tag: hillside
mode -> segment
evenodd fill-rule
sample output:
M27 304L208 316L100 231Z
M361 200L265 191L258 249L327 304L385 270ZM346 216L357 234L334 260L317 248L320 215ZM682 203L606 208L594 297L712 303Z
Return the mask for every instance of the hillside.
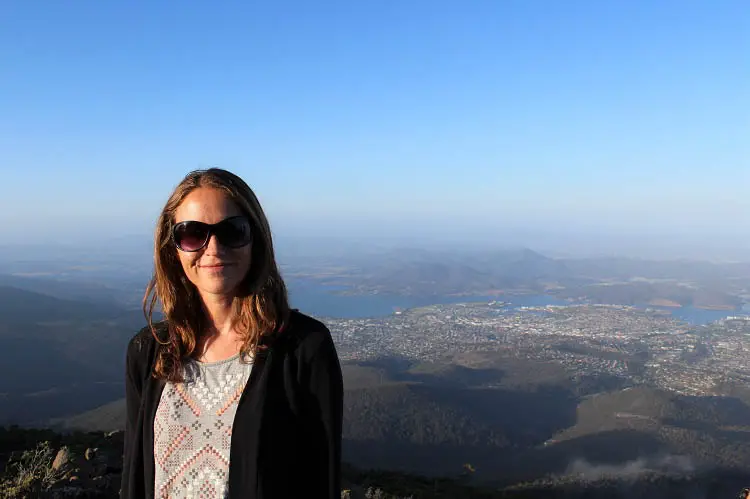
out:
M88 431L107 432L124 429L125 425L125 413L126 407L124 398L122 398L69 418L52 418L47 425L61 431L74 431L79 430Z
M527 249L486 252L470 256L424 251L394 251L375 256L365 261L357 261L341 281L352 287L351 292L382 292L423 296L461 294L485 294L507 289L534 291L542 290L546 281L554 281L571 276L564 263Z
M122 377L125 347L128 340L143 321L138 313L125 310L115 305L60 298L10 286L0 286L0 360L3 375L0 379L0 424L46 420L52 417L70 416L116 398L123 390Z
M550 364L478 352L453 356L450 363L445 361L407 365L389 362L345 365L344 458L362 469L379 469L435 476L458 476L467 462L474 466L473 481L506 486L547 476L568 476L576 466L626 468L638 462L645 472L670 472L675 462L679 472L703 470L706 466L729 470L750 468L750 408L739 399L730 397L687 397L643 386L581 395L579 386ZM55 422L62 429L112 430L122 428L124 404L121 400L69 419ZM595 380L585 380L588 392L599 383Z
M116 305L123 302L124 293L122 288L131 284L127 282L119 284L117 288L112 287L97 279L86 279L82 277L78 279L64 278L57 278L53 276L61 270L56 267L48 276L43 267L38 262L33 265L27 265L27 273L20 271L19 275L0 273L0 287L8 287L41 294L62 300L109 306ZM18 270L24 270L24 266L16 264L13 266ZM143 287L141 282L138 287ZM121 277L118 281L122 281Z
M546 477L502 487L474 486L470 467L465 467L463 475L453 478L434 478L396 472L359 469L344 462L342 469L342 499L411 499L426 498L453 499L535 499L540 497L606 499L630 499L637 497L645 499L733 498L750 480L748 471L728 471L714 470L677 474L667 470L642 472L643 464L633 463L624 469L602 466L585 468L577 463L576 473L567 477ZM122 467L121 456L123 444L123 432L105 433L77 433L59 434L46 430L0 429L0 497L23 499L48 499L70 497L112 499L117 498Z
M588 300L597 303L635 305L667 303L671 306L692 306L698 308L734 310L742 306L743 301L738 296L712 287L698 288L674 282L607 282L578 286L571 286L564 289L555 290L555 295L564 298Z

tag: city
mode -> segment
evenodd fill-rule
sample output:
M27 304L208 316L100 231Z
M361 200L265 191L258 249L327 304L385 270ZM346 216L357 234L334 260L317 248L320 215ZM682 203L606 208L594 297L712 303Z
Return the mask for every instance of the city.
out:
M343 361L362 361L386 357L395 357L418 361L436 361L457 353L477 351L499 352L508 356L555 362L563 366L573 378L586 375L605 374L624 378L634 385L644 384L669 390L682 395L712 395L716 387L723 383L750 379L750 368L745 360L750 348L750 317L730 317L709 325L693 326L674 319L661 311L616 305L583 305L510 308L502 302L435 305L398 312L389 317L373 319L327 319Z

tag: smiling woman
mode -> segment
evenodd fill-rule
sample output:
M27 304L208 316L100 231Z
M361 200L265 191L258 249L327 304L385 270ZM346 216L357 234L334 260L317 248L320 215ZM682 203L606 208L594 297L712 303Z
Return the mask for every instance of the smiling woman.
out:
M289 308L286 288L276 264L269 224L255 195L244 181L226 170L214 169L190 172L172 193L157 222L154 252L155 269L144 298L144 312L149 324L132 339L127 352L126 381L127 416L121 498L175 497L227 497L262 498L291 497L340 498L340 466L343 387L340 363L328 328L320 322ZM166 319L156 325L151 319L158 303Z
M213 188L201 188L193 191L185 198L175 212L176 223L172 232L175 245L178 249L178 255L185 275L200 292L202 297L220 301L225 298L232 298L234 291L249 272L251 260L251 231L249 221L240 211L236 204L221 191Z

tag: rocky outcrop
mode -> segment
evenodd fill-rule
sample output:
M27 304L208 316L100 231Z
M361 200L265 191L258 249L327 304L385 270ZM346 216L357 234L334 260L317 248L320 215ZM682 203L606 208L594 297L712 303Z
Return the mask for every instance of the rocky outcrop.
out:
M79 498L85 499L114 498L119 495L120 477L122 469L122 432L111 432L81 443L89 445L64 445L55 450L46 442L42 442L32 451L26 451L12 458L6 471L6 476L0 484L0 498L56 499Z

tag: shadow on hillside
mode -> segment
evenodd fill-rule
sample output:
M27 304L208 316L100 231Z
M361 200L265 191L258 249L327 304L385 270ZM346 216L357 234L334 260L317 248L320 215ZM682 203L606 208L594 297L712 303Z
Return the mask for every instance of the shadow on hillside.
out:
M594 483L564 483L556 482L536 484L504 491L501 497L509 499L535 499L539 498L552 499L665 499L730 499L738 497L738 493L750 483L750 474L746 472L727 470L711 470L691 476L679 476L655 475L642 477L637 480L605 480Z
M344 459L362 468L393 470L435 476L460 476L464 463L470 463L476 470L474 478L479 482L489 482L497 486L535 480L547 475L562 474L570 470L570 466L577 461L585 462L593 466L607 466L615 468L648 457L662 455L669 451L654 436L633 431L615 431L582 437L542 448L524 449L511 447L503 448L487 446L435 445L422 445L403 442L375 442L344 440Z
M541 445L558 432L575 424L577 401L570 392L556 387L541 388L536 391L511 391L496 389L477 389L450 387L411 383L347 392L345 419L344 459L364 468L391 469L433 475L458 475L465 463L470 463L483 471L482 475L495 476L494 470L503 470L519 452Z
M687 425L691 428L698 429L696 425L704 427L713 425L724 426L750 426L750 406L739 398L733 397L699 396L679 396L674 398L677 414L681 425ZM663 420L668 424L676 424L674 417L671 421Z
M17 424L30 427L47 427L56 419L72 417L85 411L94 410L110 402L125 392L123 382L91 382L89 383L76 383L30 394L8 394L2 400L4 421L0 419L0 425L11 424ZM94 429L98 430L97 421L92 421Z
M500 383L505 375L505 371L501 369L487 368L470 368L458 365L452 365L447 367L444 371L439 373L421 372L409 372L411 371L397 373L393 376L396 380L418 382L428 384L440 384L444 386L467 388L492 384Z
M355 364L362 367L370 367L378 369L382 369L389 373L392 376L407 370L414 364L413 360L404 357L394 356L392 355L387 357L379 357L379 358L362 361L357 361Z
M441 405L458 407L469 414L473 423L490 428L502 434L511 448L524 448L541 444L559 431L574 425L576 421L577 400L569 391L556 387L541 387L536 391L512 391L497 389L465 389L420 385L412 387L416 393L422 394Z
M655 436L650 434L633 430L615 430L584 436L519 453L504 465L503 471L514 481L532 480L548 474L564 474L574 462L579 461L587 463L592 466L607 466L615 469L619 466L653 456L668 454L670 449Z
M660 421L662 424L682 429L706 433L713 435L720 438L730 438L748 443L750 443L750 432L746 431L736 431L720 429L713 423L697 421L682 421L671 418L666 418ZM745 426L750 423L749 419Z
M51 295L68 288L68 296L74 297L81 288L77 284L55 285L53 281L21 279L19 285L25 282L31 288L49 292L49 294L7 286L8 276L0 276L0 363L3 375L0 380L0 423L36 424L51 418L72 416L123 396L123 364L128 341L143 324L143 314L106 301L63 299Z
M378 368L387 374L388 382L347 390L345 398L344 443L345 459L359 466L440 475L459 474L466 462L487 470L501 468L507 457L541 445L560 431L574 425L579 399L569 388L552 384L544 377L521 388L504 386L506 372L502 366L487 368L470 368L456 364L427 363L413 364L403 359L386 358L359 364L366 369ZM518 366L511 364L516 371L534 366Z

